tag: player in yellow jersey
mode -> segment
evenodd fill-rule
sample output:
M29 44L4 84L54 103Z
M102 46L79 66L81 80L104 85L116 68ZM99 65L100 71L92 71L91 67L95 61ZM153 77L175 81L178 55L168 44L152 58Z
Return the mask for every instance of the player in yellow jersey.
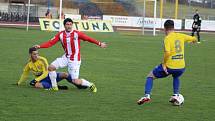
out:
M53 87L51 83L51 81L48 75L48 62L46 58L39 56L39 54L36 48L29 48L29 50L30 58L28 62L25 66L23 70L23 72L18 82L17 81L17 85L19 85L26 80L28 76L30 71L32 71L32 72L35 77L30 83L30 85L35 87L38 88L42 88L54 90L63 89L67 89L67 87L65 86L58 86L58 88L51 88ZM88 88L73 83L71 77L68 73L60 72L61 73L57 73L57 82L61 81L61 80L65 79L69 82L73 84L77 87L81 89L84 88Z
M179 92L180 82L179 78L183 73L185 70L184 50L184 43L187 42L196 42L196 38L191 36L179 33L174 32L174 21L170 20L166 20L164 24L164 29L166 36L164 42L164 58L162 64L161 64L156 67L148 74L145 85L145 95L136 102L140 105L151 100L150 97L151 90L153 85L153 81L154 79L168 77L166 76L172 75L173 79L173 95L175 96L179 96ZM175 102L170 101L173 103Z

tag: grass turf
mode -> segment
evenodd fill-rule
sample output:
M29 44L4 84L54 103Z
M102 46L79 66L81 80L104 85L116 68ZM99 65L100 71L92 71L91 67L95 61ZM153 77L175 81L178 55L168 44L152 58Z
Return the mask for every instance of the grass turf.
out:
M162 58L162 46L163 34L155 37L150 36L132 35L117 33L86 33L99 40L106 41L109 45L107 49L102 49L86 42L82 42L82 64L80 72L80 77L87 79L93 82L97 85L98 91L95 95L88 90L79 90L65 81L59 82L70 87L68 91L62 91L54 92L31 88L27 83L19 87L13 85L19 78L22 72L22 69L26 62L28 57L28 48L33 45L38 44L51 38L55 33L36 30L31 30L27 32L21 29L0 28L0 48L1 54L0 63L1 67L0 86L0 121L36 121L40 120L53 121L66 120L73 121L141 121L145 120L156 121L210 121L214 120L215 96L214 89L215 82L213 75L215 68L214 60L215 42L213 39L214 35L210 34L202 34L203 43L196 45L186 45L185 53L186 65L186 71L181 78L181 92L185 98L185 105L178 107L170 105L168 100L172 93L172 78L170 77L163 79L155 80L152 92L152 102L140 106L135 103L143 94L144 90L145 78L150 70L161 62ZM56 57L59 57L64 53L59 42L58 44L50 49L40 49L40 55L48 58L50 64ZM59 71L65 71L68 69L62 69ZM31 80L32 76L30 76L29 81Z

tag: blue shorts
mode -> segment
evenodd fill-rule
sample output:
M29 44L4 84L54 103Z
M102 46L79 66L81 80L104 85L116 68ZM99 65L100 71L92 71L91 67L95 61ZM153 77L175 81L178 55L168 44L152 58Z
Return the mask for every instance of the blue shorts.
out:
M47 77L40 81L40 82L43 86L43 88L48 89L52 87L51 80L49 76L49 74ZM57 83L61 81L62 80L64 79L62 78L60 78L60 73L57 73L57 78L56 79ZM33 81L34 81L33 79L30 83Z
M153 71L152 72L155 77L158 78L163 78L168 76L171 75L175 78L178 78L179 77L184 73L185 69L186 68L178 69L173 69L167 68L167 70L168 74L167 75L163 69L162 64L161 64L157 66L153 69Z

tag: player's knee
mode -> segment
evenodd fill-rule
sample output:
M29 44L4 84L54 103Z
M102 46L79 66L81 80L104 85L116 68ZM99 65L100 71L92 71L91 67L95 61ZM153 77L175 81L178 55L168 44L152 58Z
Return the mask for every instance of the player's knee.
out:
M66 79L64 78L68 78L69 74L64 72L62 72L60 76L62 77L60 78Z
M48 66L48 71L55 71L56 70L55 66L51 65Z
M148 77L153 77L151 78L155 79L155 77L153 73L154 72L150 72L147 76Z
M77 85L81 85L82 84L82 80L80 79L72 79L72 82Z

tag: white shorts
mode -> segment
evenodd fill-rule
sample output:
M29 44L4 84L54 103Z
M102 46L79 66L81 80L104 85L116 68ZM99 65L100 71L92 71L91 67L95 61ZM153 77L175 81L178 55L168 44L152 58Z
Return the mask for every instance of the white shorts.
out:
M68 71L72 78L73 79L78 79L79 77L79 73L81 62L82 61L71 61L69 57L68 59L64 54L62 57L58 58L51 63L51 65L53 65L56 69L63 68L67 66L68 67Z

